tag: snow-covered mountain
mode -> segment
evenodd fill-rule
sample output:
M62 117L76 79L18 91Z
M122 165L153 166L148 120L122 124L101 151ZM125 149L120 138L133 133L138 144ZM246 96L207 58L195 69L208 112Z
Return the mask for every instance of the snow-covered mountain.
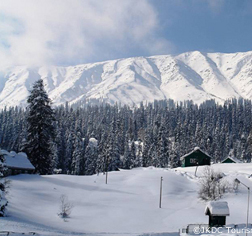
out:
M169 55L129 58L96 63L65 67L59 67L53 66L49 67L31 68L21 66L8 69L0 72L0 108L7 106L26 105L26 100L33 83L40 78L44 80L47 92L55 105L63 104L67 101L73 103L84 100L91 100L95 99L112 103L119 102L122 104L138 104L142 101L150 101L168 98L178 101L189 100L200 103L208 99L215 99L219 102L232 97L242 97L248 99L252 99L252 52L236 53L227 54L221 53L202 53L198 51L194 51L174 56Z

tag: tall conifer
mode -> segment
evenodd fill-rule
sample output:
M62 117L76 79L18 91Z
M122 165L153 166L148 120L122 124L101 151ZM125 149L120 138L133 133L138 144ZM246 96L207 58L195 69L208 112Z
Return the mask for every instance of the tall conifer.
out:
M34 84L27 101L28 103L27 129L27 141L25 149L32 163L35 167L37 172L41 174L50 174L52 171L52 143L54 139L55 135L55 129L54 124L55 118L53 109L51 107L51 101L48 96L44 88L43 81L44 80L40 79L34 83Z

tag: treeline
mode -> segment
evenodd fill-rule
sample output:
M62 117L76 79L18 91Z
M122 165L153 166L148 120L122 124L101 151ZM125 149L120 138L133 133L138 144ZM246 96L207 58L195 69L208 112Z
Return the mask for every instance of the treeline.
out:
M62 173L69 173L79 175L89 175L99 172L115 170L123 168L145 167L149 166L162 167L175 167L180 165L180 157L191 151L197 146L212 156L214 162L221 161L229 155L237 158L245 162L250 162L252 149L251 117L251 100L233 99L222 105L216 104L213 100L205 102L199 106L189 102L177 104L171 100L163 101L155 101L154 103L132 108L128 106L110 105L106 104L91 106L86 106L82 108L73 108L66 105L55 108L55 118L54 124L56 131L56 136L51 145L53 153L53 168L62 169ZM19 108L12 108L0 111L0 141L2 149L18 151L22 151L26 142L27 134L26 111Z

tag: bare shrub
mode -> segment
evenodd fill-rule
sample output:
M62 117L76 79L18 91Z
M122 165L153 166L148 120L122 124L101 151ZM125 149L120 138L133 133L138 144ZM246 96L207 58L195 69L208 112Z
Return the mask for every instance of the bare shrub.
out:
M233 183L233 190L236 194L238 191L239 183L238 182L234 180Z
M73 204L72 203L68 201L68 197L65 195L61 195L60 200L60 212L61 213L57 214L63 218L66 218L70 216L72 208L73 208Z
M8 195L9 194L9 190L11 186L11 180L10 179L6 179L6 177L3 181L5 195Z
M214 171L211 167L207 166L208 167L205 167L203 176L202 177L199 182L200 182L199 197L204 200L216 200L222 197L225 192L229 191L229 183L224 180L223 179L224 175L220 172L218 172Z

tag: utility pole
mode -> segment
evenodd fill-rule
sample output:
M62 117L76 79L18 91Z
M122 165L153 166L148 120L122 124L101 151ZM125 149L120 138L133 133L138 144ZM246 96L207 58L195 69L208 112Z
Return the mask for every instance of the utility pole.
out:
M248 231L247 233L248 226L249 214L249 208L250 194L250 187L249 187L236 178L234 181L238 184L241 184L247 188L248 192L248 199L247 208L247 212L246 227L246 236L247 236Z
M108 182L108 157L106 157L106 185Z
M162 196L162 185L163 177L161 177L160 182L160 195L159 208L161 208Z
M199 165L198 161L195 163L197 164L195 172L195 178L196 176L197 170Z
M249 203L250 199L249 201L250 197L250 189L248 186L248 202L247 213L247 217L246 228L248 228L249 212ZM247 229L246 231L246 236L247 236Z
M103 175L105 174L106 175L105 182L107 185L108 181L108 156L105 155L104 158L104 162Z
M108 171L106 169L106 185L108 181Z

